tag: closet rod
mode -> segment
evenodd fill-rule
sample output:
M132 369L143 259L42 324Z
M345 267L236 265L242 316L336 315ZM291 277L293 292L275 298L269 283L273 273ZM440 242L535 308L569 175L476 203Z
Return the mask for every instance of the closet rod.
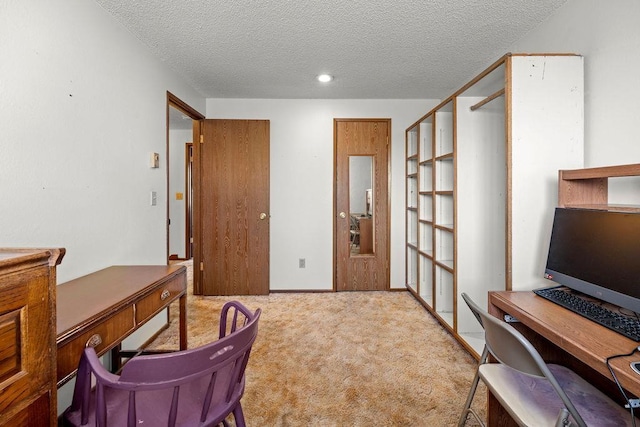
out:
M505 93L505 89L503 88L476 104L470 107L470 110L473 111L481 107L496 98L504 94Z

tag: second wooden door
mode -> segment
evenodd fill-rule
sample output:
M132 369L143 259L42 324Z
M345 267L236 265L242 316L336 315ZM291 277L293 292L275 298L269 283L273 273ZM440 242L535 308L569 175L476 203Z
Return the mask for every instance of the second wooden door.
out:
M334 123L335 185L334 243L335 265L335 281L334 286L337 291L385 290L389 289L389 193L388 187L389 161L389 136L391 124L389 119L335 119Z

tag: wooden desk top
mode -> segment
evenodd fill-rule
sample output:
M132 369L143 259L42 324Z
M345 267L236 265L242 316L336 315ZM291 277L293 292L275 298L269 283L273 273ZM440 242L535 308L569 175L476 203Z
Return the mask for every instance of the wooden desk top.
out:
M503 291L489 293L489 305L491 314L500 316L500 313L495 311L495 307L515 317L526 326L602 374L608 378L612 377L606 365L606 358L611 356L630 353L634 348L638 347L638 343L556 304L536 295L532 292L514 292ZM640 353L636 352L633 356L613 359L611 364L622 386L633 394L640 395L640 376L631 369L629 363L635 361L640 361Z
M123 306L130 304L142 295L147 287L160 281L167 281L186 269L184 266L112 266L91 274L57 285L57 340L59 344L80 329L106 316L109 312L116 311Z

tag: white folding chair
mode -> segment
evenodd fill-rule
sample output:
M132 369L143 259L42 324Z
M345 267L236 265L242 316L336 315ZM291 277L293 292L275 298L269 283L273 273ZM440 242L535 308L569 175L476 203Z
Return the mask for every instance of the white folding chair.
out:
M485 425L470 407L480 378L486 384L492 394L519 426L608 426L615 427L632 426L631 414L567 367L553 364L546 364L538 352L522 334L510 325L489 314L473 302L467 294L463 293L462 297L485 330L485 347L458 426L464 426L470 413L481 425ZM486 363L489 352L499 363Z

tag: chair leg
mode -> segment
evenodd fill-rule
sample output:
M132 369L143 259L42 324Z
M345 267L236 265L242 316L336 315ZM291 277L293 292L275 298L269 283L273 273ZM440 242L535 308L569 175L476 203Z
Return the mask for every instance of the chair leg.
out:
M555 427L566 427L574 425L569 419L569 412L566 408L562 407L560 411L556 422Z
M243 411L240 403L238 403L238 404L233 411L235 423L236 427L246 427Z
M478 415L471 407L472 402L480 379L479 375L479 371L476 367L476 372L462 413L459 422L458 427L463 427L466 423L469 414L474 417L479 424L484 427L485 423L482 421ZM478 366L485 363L488 357L488 350L485 345Z

